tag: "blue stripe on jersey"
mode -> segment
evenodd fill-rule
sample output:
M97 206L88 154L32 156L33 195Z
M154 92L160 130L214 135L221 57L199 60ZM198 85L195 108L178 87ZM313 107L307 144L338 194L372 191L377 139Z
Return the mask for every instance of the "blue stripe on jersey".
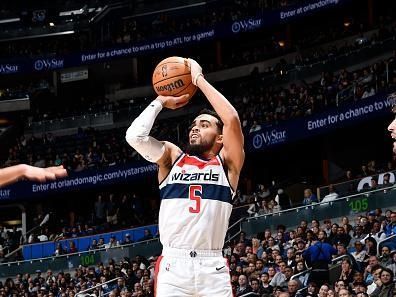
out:
M202 199L218 200L219 201L226 202L232 204L232 195L231 190L228 186L224 186L211 184L201 184L197 183L196 185L202 185ZM189 193L189 187L192 184L173 183L175 184L169 184L164 187L160 190L160 199L188 199Z

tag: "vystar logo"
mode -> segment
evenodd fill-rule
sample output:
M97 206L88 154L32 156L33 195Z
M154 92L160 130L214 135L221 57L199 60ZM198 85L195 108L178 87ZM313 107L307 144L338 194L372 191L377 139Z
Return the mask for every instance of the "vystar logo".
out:
M238 33L242 31L245 31L254 30L260 27L261 27L262 23L261 17L260 19L255 19L251 18L245 20L237 21L233 23L231 28L233 33Z
M286 130L279 131L275 129L272 129L274 130L262 132L255 135L253 138L252 144L255 149L259 149L263 147L264 146L268 146L279 143L285 142L287 137L286 134Z
M64 64L64 59L58 59L54 58L52 59L40 59L35 61L34 64L34 69L38 71L45 70L51 70L56 69L63 68Z
M187 173L183 172L175 173L172 176L171 180L174 181L212 181L217 182L219 179L219 174L217 173L213 173L211 169L209 172L203 173L204 172L196 173Z
M0 64L0 73L5 74L15 73L19 72L19 65L13 64Z
M0 190L0 200L10 199L8 198L10 198L10 194L11 190L9 189L2 189L4 190Z

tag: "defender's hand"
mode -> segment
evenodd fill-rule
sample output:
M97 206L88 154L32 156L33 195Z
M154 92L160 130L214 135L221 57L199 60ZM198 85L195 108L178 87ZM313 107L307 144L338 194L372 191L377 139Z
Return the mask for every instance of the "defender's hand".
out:
M57 166L44 168L40 168L32 166L26 165L24 169L23 177L29 180L41 182L51 181L54 180L58 178L62 178L67 176L67 173L66 168L65 170L61 164L61 166Z
M174 97L176 96L159 96L155 99L160 101L163 107L165 107L169 109L177 109L182 107L189 103L189 94L185 94L185 95Z
M187 60L190 68L192 83L195 85L197 85L198 79L200 76L203 76L202 72L202 68L194 59L188 58Z

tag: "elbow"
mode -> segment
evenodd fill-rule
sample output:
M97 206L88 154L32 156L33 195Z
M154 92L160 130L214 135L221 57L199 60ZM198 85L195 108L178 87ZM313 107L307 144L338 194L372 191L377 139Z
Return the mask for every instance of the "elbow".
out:
M144 141L146 137L138 134L139 133L134 132L134 128L133 130L131 126L126 132L125 139L128 144L132 147L135 148Z
M229 113L226 119L223 120L224 125L228 125L231 126L236 125L241 126L241 125L240 121L239 116L236 110L233 110L235 111Z

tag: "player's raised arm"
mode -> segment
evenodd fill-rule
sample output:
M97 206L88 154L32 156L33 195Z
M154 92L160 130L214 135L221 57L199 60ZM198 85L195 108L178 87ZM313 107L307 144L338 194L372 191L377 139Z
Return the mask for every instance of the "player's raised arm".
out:
M223 145L222 154L229 169L234 170L239 173L243 164L245 155L244 152L244 139L240 121L237 111L235 109L228 100L205 79L202 73L202 69L196 61L192 59L188 59L191 69L192 81L204 94L214 109L221 119L224 125L223 130Z
M43 168L36 167L24 164L17 165L1 169L0 170L0 187L16 182L22 179L25 179L40 182L44 182L53 180L67 176L67 171L62 166L58 166Z
M156 163L160 166L160 175L163 167L168 168L180 150L177 146L171 143L160 141L150 136L149 135L156 118L164 106L165 107L171 109L176 109L188 104L189 95L184 95L179 97L167 96L159 96L149 104L143 112L132 122L131 126L127 129L125 138L129 145L135 149L142 157L151 162Z

